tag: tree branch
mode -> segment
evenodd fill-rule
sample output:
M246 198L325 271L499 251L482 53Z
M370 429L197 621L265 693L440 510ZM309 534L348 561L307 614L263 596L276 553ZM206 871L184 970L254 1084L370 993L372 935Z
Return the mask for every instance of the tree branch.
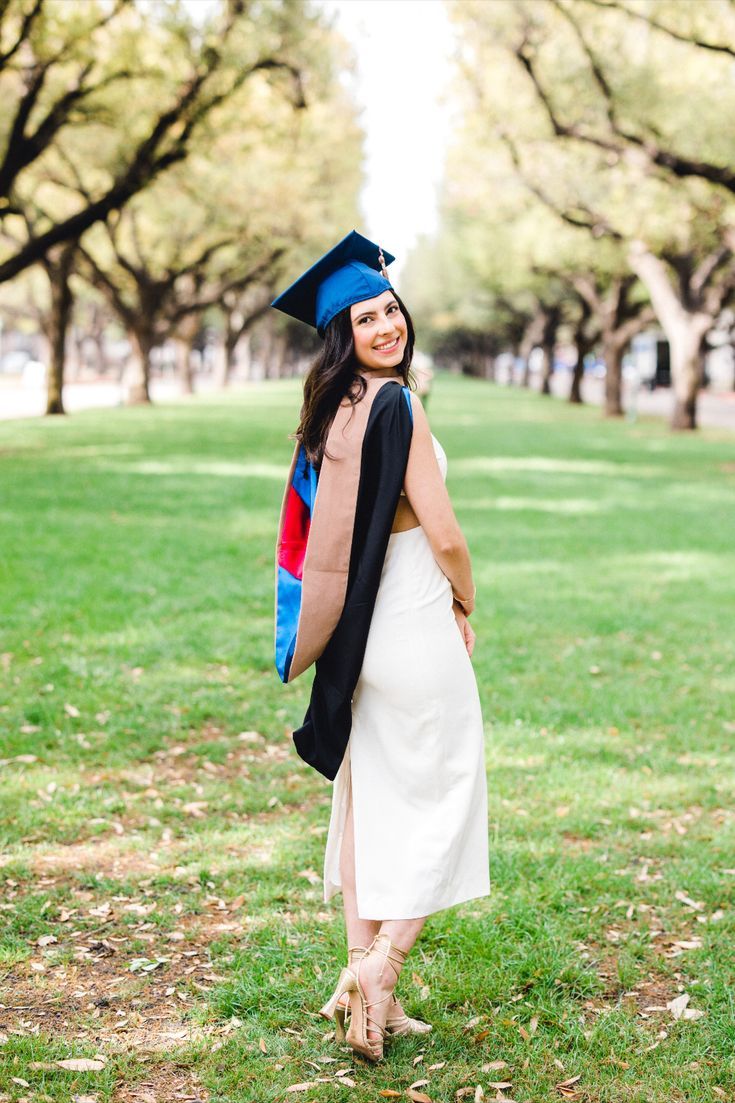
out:
M6 50L0 53L0 70L14 56L28 36L34 22L40 14L43 7L44 0L35 0L35 4L24 16L15 42ZM4 10L0 14L4 15Z
M596 60L595 67L601 79L596 78L597 85L605 98L607 120L613 136L602 135L576 124L565 124L559 118L554 108L549 95L542 85L534 64L534 54L526 37L513 51L532 83L538 98L557 137L573 139L592 145L598 148L624 156L628 147L632 146L642 151L650 163L665 169L677 178L700 177L735 193L735 169L689 158L663 148L650 137L642 137L622 128L616 119L613 102L608 98L609 86L599 64ZM555 0L555 5L574 27L574 21L569 11L562 8ZM578 38L581 33L576 27Z
M508 148L518 177L528 190L561 219L571 226L588 230L596 238L607 236L618 241L624 240L624 236L616 229L601 215L597 214L580 204L578 208L580 214L574 214L551 199L542 188L529 179L522 168L517 148L511 138L509 133L502 128L498 128L498 135Z
M709 282L715 271L726 261L732 257L731 251L727 244L723 244L720 248L706 256L700 263L692 275L690 282L690 287L695 294L701 294L704 288Z
M601 9L609 9L625 13L628 17L637 19L678 41L711 51L735 57L735 49L730 45L723 43L717 43L700 38L695 35L687 35L663 24L653 17L646 14L642 11L629 8L616 0L584 0L582 1Z

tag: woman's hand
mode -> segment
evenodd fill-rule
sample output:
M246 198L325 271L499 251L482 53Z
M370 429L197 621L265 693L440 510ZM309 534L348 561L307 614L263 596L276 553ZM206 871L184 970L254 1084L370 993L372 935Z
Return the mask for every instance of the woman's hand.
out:
M467 615L457 600L453 601L453 612L459 629L461 633L469 656L471 657L473 652L476 635L469 622Z

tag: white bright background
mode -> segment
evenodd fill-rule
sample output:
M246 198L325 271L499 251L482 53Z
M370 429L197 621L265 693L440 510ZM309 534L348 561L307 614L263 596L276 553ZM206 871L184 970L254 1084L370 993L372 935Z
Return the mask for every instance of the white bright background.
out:
M455 42L453 30L442 0L312 0L335 19L337 28L354 50L355 68L344 75L361 113L361 122L366 135L365 187L361 199L364 223L356 227L398 258L391 272L399 277L402 262L419 234L436 229L438 192L452 124L451 109L444 101L451 72L451 59ZM192 15L203 15L212 10L215 0L182 0Z
M358 228L398 258L392 271L399 275L401 262L419 234L436 229L438 192L452 122L449 106L443 102L451 70L451 57L454 46L453 30L442 0L320 0L321 7L336 16L338 29L355 50L356 70L349 80L362 115L362 124L366 134L366 182L362 197L364 224Z

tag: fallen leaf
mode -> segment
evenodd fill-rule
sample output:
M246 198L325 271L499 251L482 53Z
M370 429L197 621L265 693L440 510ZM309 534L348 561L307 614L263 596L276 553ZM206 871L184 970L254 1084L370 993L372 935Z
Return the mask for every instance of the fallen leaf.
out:
M414 1082L409 1086L409 1090L414 1090L429 1084L429 1079L422 1079Z
M703 911L705 906L703 902L695 901L684 892L682 891L678 891L674 894L676 899L687 906L697 911Z
M428 1071L436 1071L441 1069L446 1066L446 1061L442 1061L428 1066Z
M672 1016L676 1021L682 1018L690 998L688 994L685 993L667 1002L666 1006L671 1012Z
M506 1062L502 1060L497 1060L495 1061L489 1062L482 1065L482 1072L497 1071L502 1069L508 1067Z
M431 1097L421 1092L409 1088L406 1092L406 1096L414 1103L432 1103Z
M310 884L315 885L321 882L321 877L314 869L306 869L298 872L297 876L304 878L309 881Z
M344 1084L350 1087L355 1087L356 1083L354 1080L347 1076L344 1075L340 1077L338 1082L341 1084Z
M385 1089L378 1092L379 1096L386 1098L401 1098L402 1094L401 1092L390 1089Z
M195 818L204 818L208 805L208 801L193 801L183 805L181 810L185 814Z
M105 1060L84 1058L74 1058L72 1059L64 1059L55 1061L55 1065L70 1071L75 1071L79 1072L88 1071L97 1071L102 1070L105 1066Z
M503 1090L512 1086L512 1082L508 1081L500 1081L496 1082L489 1082L487 1087L497 1090Z
M48 935L44 935L39 937L36 944L40 947L45 947L52 944L57 943L57 939L55 935L50 934Z
M72 1098L72 1103L98 1103L98 1096L86 1095L73 1095Z
M80 715L79 709L73 705L65 702L64 707L64 711L66 715L72 718L78 718Z
M530 1021L528 1029L531 1035L535 1034L537 1030L539 1021L537 1016L533 1016Z
M581 1074L577 1074L557 1084L556 1087L560 1089L564 1088L568 1088L578 1082L581 1078Z
M317 1080L312 1082L305 1082L294 1084L286 1088L286 1092L288 1093L305 1091L312 1087L317 1086Z
M261 1037L259 1040L259 1047L262 1053L266 1054L268 1052L265 1040Z
M475 1090L474 1103L482 1103L485 1097L484 1092L481 1085L477 1085Z

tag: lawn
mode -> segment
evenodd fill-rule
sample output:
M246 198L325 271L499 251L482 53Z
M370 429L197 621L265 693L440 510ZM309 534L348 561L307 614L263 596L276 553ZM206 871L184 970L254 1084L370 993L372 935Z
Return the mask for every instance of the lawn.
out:
M0 423L0 1100L154 1103L185 1100L237 1103L515 1100L519 1103L708 1103L735 1099L735 633L735 437L721 432L673 435L659 422L605 422L597 411L457 377L439 377L427 407L433 429L449 456L449 490L471 547L478 589L475 663L486 724L492 895L430 917L399 984L407 1011L435 1024L431 1036L392 1041L383 1064L371 1066L340 1045L316 1011L331 990L346 948L339 899L324 905L320 879L332 787L298 759L289 737L307 706L309 675L282 687L272 660L273 554L276 522L300 398L296 380L253 384L247 390L154 408L88 412L66 419Z

